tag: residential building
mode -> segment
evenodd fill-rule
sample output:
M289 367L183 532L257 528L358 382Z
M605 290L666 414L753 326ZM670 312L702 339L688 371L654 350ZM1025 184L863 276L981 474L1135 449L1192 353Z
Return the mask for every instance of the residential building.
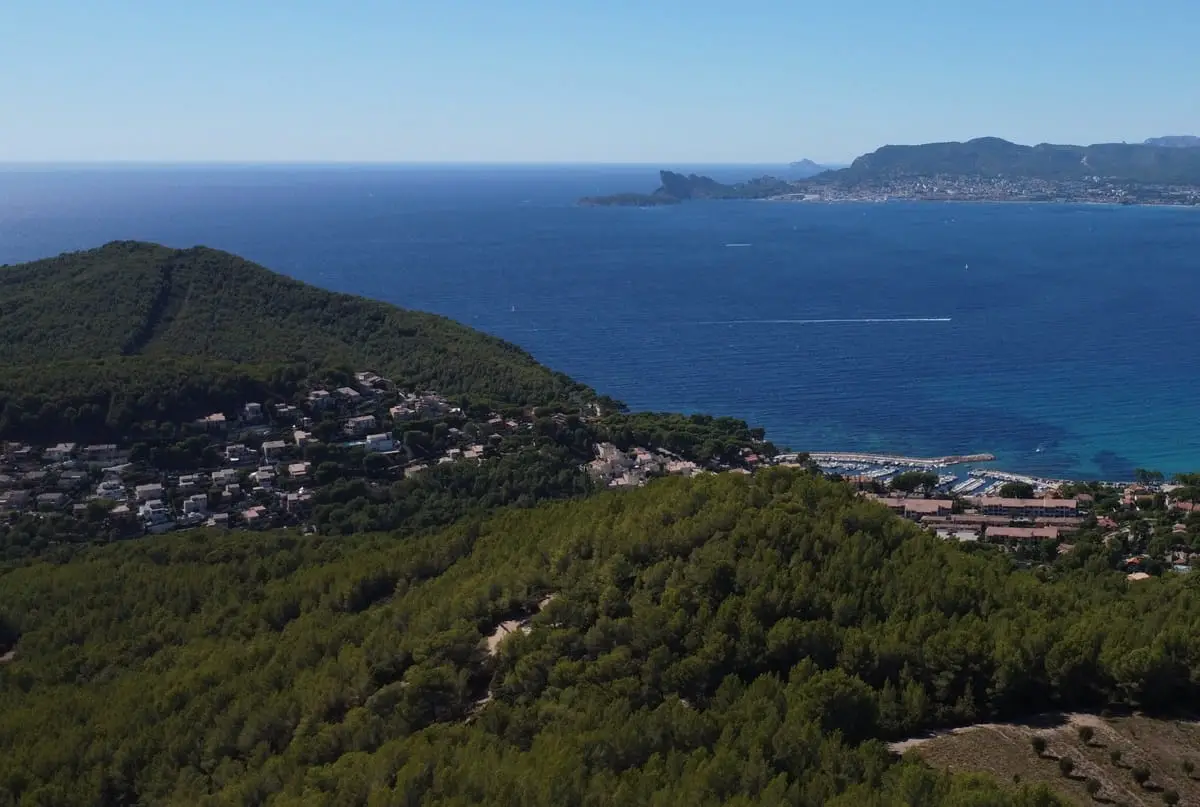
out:
M369 433L377 427L376 418L372 415L362 415L364 416L353 417L347 420L345 428L346 432L351 435L365 435Z
M264 506L255 506L248 509L242 513L242 517L247 526L253 528L261 527L266 522L267 510Z
M227 419L223 413L214 413L199 419L196 423L197 426L208 431L223 431L227 426Z
M213 473L212 478L213 485L225 486L237 483L239 476L239 471L235 469L223 469Z
M246 457L250 452L244 444L231 444L225 447L225 455L228 460L236 462Z
M1001 515L1016 518L1061 517L1074 517L1078 515L1078 503L1076 499L1024 499L982 496L972 500L980 512L986 515Z
M209 484L209 479L207 475L203 473L189 474L183 475L179 478L178 487L182 493L190 493L205 487Z
M310 405L316 409L324 409L331 405L334 401L331 395L327 390L321 389L317 389L310 392L307 398Z
M86 446L83 450L83 457L88 463L107 464L119 461L121 458L121 453L115 444L99 444Z
M5 509L21 509L29 506L33 495L27 490L10 490L0 495L0 508Z
M350 403L357 403L362 397L361 393L354 389L349 387L341 387L336 390L337 396Z
M877 499L883 504L892 510L912 520L919 521L926 517L943 518L951 516L953 502L948 499L929 499L892 497Z
M39 510L53 510L62 509L66 504L68 500L66 494L59 492L41 494L36 497L37 506Z
M196 494L186 498L183 503L183 510L184 514L193 514L191 513L206 514L208 507L208 503L207 496L203 494Z
M262 447L263 458L268 460L277 459L283 455L288 449L287 443L281 440L263 442Z
M303 489L295 493L289 493L284 498L284 506L287 512L294 514L306 511L310 507L312 499L312 493Z
M298 429L293 431L293 438L295 443L298 448L302 448L310 443L313 438L309 432Z
M414 417L415 413L413 409L406 405L402 404L398 404L389 408L389 415L393 420L398 421L408 420Z
M146 530L154 534L159 534L173 529L175 525L169 510L161 500L153 499L143 503L139 510L139 515Z
M65 471L58 477L57 484L58 489L65 491L74 490L86 486L89 481L89 477L87 473L80 471Z
M102 481L96 489L95 494L97 498L119 501L125 499L126 493L125 487L119 480L113 479Z
M70 459L75 453L78 445L74 443L60 443L55 446L47 449L44 453L45 460L51 462L64 462Z
M311 467L311 463L307 462L301 462L288 465L288 474L292 479L299 480L307 479L310 473Z
M138 501L145 502L162 498L164 493L163 486L158 483L153 483L149 484L141 485L135 487L135 495Z
M242 415L243 420L248 423L254 423L263 419L263 411L261 403L251 402L245 404L243 408Z
M365 447L367 451L376 452L388 452L394 450L395 446L394 440L390 434L381 433L367 435L366 440Z

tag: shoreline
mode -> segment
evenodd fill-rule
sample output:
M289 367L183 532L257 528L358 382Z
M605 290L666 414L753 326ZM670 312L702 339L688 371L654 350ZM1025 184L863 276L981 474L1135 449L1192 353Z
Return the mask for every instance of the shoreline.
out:
M996 458L995 454L985 453L962 455L949 455L929 458L866 452L833 452L819 451L817 452L805 452L813 461L846 462L904 465L918 467L938 467L980 462L994 462Z
M844 451L801 452L819 466L836 465L868 465L880 468L895 467L906 469L959 469L958 474L963 478L989 478L993 480L1025 482L1037 487L1050 488L1070 483L1095 482L1111 485L1130 484L1126 481L1046 477L1033 474L1002 470L997 468L963 467L995 462L997 458L994 454L984 453L930 457L917 457L887 453ZM777 455L776 461L786 461L797 456L797 452L788 451Z
M1137 207L1154 208L1171 208L1200 210L1200 204L1161 202L1137 202L1125 203L1104 201L1063 199L1059 200L993 199L952 199L912 197L850 198L794 198L789 195L745 200L778 203L809 204L851 204L858 203L881 204L902 202L957 204L1002 204L1025 205L1072 205L1117 208Z

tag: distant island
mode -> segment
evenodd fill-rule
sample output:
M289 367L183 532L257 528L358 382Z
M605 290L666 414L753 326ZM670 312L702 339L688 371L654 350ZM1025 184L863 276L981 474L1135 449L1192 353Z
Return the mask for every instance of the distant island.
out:
M1200 146L1200 137L1174 136L1153 139L1141 144L1113 143L1084 146L1043 144L1027 146L992 137L956 142L885 146L855 159L850 166L797 179L763 177L726 185L707 176L661 171L661 186L651 194L618 194L580 200L589 205L670 204L688 200L770 199L787 201L928 200L1059 202L1129 204L1200 205ZM805 160L799 166L816 165Z
M799 178L805 178L819 174L831 169L827 166L821 165L812 160L806 158L799 161L793 162L788 165L789 175Z

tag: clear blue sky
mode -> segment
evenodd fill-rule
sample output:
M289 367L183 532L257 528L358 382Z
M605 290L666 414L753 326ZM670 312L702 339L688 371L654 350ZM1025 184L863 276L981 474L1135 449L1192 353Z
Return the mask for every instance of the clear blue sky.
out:
M880 145L994 135L1028 143L1138 140L1159 134L1200 133L1200 2L1196 0L793 0L391 0L202 0L8 0L0 3L0 161L243 161L777 162L797 159L846 160Z

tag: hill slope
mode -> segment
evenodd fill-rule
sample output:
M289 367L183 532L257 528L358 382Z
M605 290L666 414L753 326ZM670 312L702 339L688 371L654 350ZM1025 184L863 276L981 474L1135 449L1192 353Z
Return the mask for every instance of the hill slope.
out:
M1118 654L1147 644L1153 627L1183 611L1179 593L1151 587L1120 616L1100 612L1117 599L1105 586L1050 586L994 557L966 555L836 484L803 473L665 479L638 491L501 515L411 540L193 533L113 545L62 564L42 563L8 572L0 586L0 654L15 641L15 657L0 674L0 804L496 805L790 805L1049 806L1046 795L1005 793L994 783L945 776L910 762L895 764L877 737L1028 702L1029 692L1051 694L1074 674L1068 653L1089 643L1094 631L1140 627L1104 644Z
M468 394L511 403L536 403L593 393L561 374L550 372L520 348L435 315L410 311L362 298L326 291L285 277L230 254L202 247L180 250L139 242L114 242L97 249L0 269L0 365L42 365L48 362L139 356L154 358L188 357L226 362L282 365L300 362L374 368L407 385L434 388L449 394Z

